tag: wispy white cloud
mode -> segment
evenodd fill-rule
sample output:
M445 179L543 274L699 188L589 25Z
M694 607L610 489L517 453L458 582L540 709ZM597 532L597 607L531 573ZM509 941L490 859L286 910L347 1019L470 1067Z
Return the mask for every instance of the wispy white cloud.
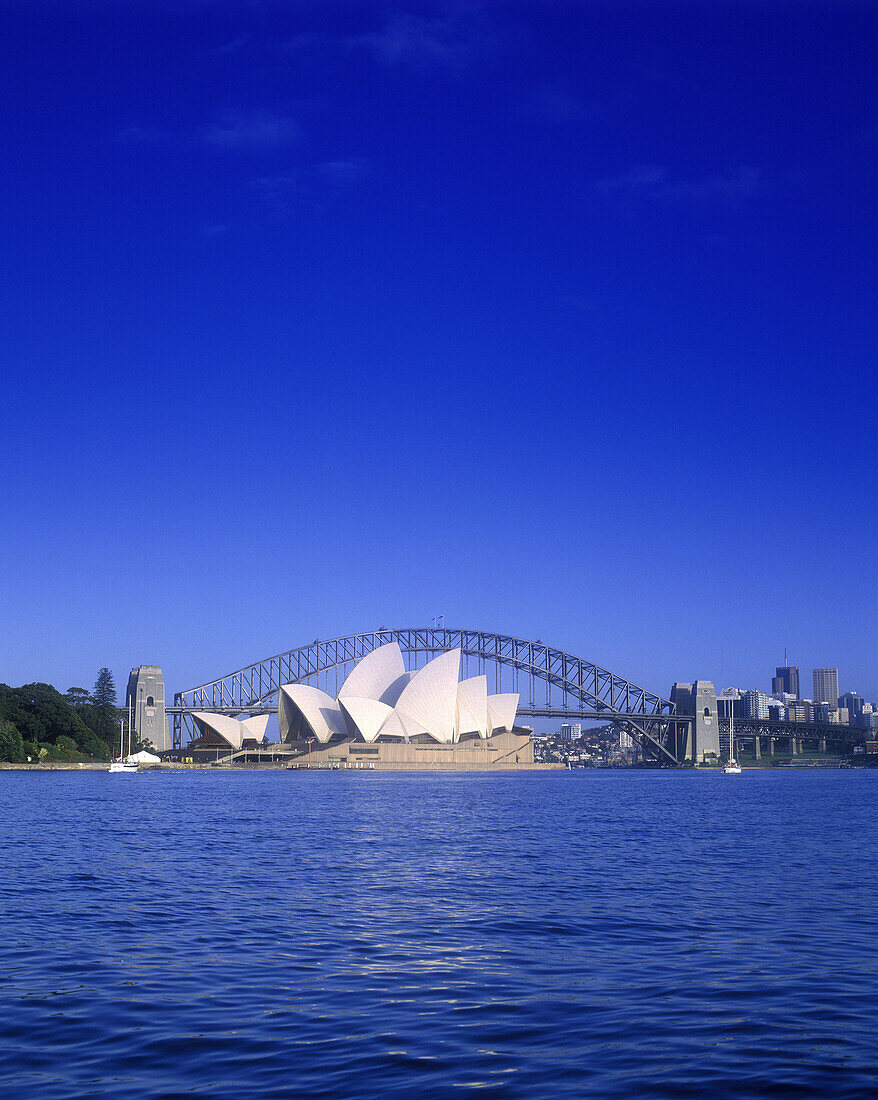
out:
M251 41L250 35L244 34L230 40L215 48L212 52L215 56L227 56L239 54L249 46Z
M527 114L540 120L561 124L595 119L598 113L594 108L558 85L544 85L533 90L524 101L524 108Z
M248 151L283 147L294 143L300 137L300 127L294 118L265 111L230 111L200 132L201 141L208 146L218 150Z
M163 131L156 129L134 126L126 128L118 133L115 138L122 144L151 144L164 142L169 140L169 135Z
M255 178L252 182L256 188L266 193L294 188L300 183L301 174L294 169L289 171Z
M327 57L339 54L340 41L323 32L309 32L299 33L276 44L274 48L281 53L297 60L324 61Z
M442 4L433 15L416 11L390 10L377 27L360 33L338 36L319 31L303 32L276 44L274 48L301 64L322 65L363 53L386 68L422 72L432 70L449 72L458 75L495 55L500 44L500 36L485 4L474 2Z
M561 296L561 303L568 311L573 312L587 314L594 313L598 308L595 300L585 296L577 294L569 294Z
M339 186L346 186L355 183L371 172L371 165L367 160L360 158L349 158L323 162L315 166L314 173L319 177Z
M319 205L329 196L338 194L354 186L371 174L373 170L370 162L361 158L346 158L302 166L285 172L259 177L253 180L253 185L261 194L265 203L277 212L287 211L303 204Z
M594 186L599 191L605 194L623 194L650 200L677 202L683 201L733 200L749 197L758 191L763 184L763 176L755 167L740 165L724 174L691 178L675 178L666 166L643 165L621 175L597 181Z
M482 5L467 5L450 6L443 14L427 15L411 12L396 12L389 14L380 29L347 38L346 45L349 50L363 50L388 67L433 68L460 70L492 55L496 48L496 32Z

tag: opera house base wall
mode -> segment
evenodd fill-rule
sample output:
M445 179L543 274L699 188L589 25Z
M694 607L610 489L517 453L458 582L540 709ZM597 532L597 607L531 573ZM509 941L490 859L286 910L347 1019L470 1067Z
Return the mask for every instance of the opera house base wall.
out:
M326 745L312 743L310 752L300 752L290 759L289 768L345 768L385 770L444 771L544 770L557 766L534 763L533 742L527 734L515 732L501 732L486 740L482 739L447 745L434 744L380 743L368 744L356 741L347 741Z

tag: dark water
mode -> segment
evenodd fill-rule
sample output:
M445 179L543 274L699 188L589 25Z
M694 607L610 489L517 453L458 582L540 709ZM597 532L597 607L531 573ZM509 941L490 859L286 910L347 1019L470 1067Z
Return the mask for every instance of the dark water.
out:
M864 1096L878 1093L878 871L876 862L878 771L814 773L560 773L505 776L182 772L113 776L102 773L2 773L2 864L0 868L0 1094L7 1096L456 1096L474 1089L502 1096Z

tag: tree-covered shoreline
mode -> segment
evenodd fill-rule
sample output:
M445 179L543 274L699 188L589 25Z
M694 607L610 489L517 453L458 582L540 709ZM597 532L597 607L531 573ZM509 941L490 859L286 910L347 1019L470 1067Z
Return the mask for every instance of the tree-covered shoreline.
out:
M0 762L15 763L107 761L119 746L119 724L122 713L117 706L116 691L112 672L106 667L99 671L92 693L81 687L71 687L64 695L51 685L39 682L13 687L0 682Z

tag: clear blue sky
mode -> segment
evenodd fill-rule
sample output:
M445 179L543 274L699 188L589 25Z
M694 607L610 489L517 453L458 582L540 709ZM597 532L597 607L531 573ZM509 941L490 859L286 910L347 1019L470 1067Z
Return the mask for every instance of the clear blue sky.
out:
M0 680L90 686L105 663L122 687L132 664L161 663L171 693L316 638L432 620L544 639L665 695L674 678L767 688L786 647L808 686L813 665L839 666L841 687L878 698L876 568L876 5L863 3L231 3L8 3L0 11L3 159Z

